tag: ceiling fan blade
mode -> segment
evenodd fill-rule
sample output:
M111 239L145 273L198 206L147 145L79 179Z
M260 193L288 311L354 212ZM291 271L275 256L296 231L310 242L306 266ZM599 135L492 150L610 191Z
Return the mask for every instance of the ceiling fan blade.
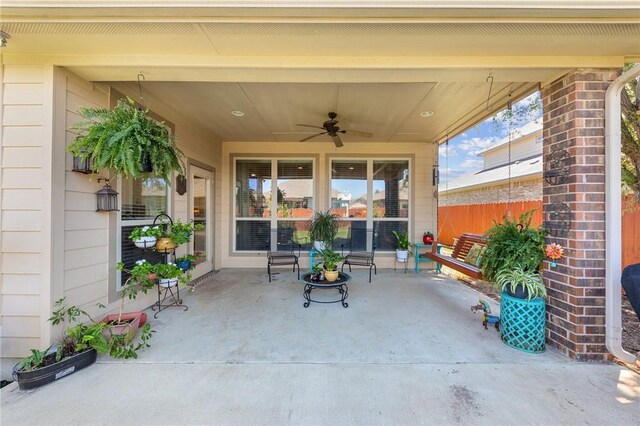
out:
M330 135L333 140L334 143L337 148L338 146L338 148L343 146L343 141L342 143L340 136L336 134L332 135Z
M326 132L321 133L315 134L305 138L301 139L300 142L304 142L321 135L326 134Z
M310 127L313 128L320 129L324 129L324 127L317 126L313 125L303 124L296 124L296 126Z
M373 133L356 130L348 129L347 132L347 134L352 134L356 136L366 137L367 138L371 138L373 135Z

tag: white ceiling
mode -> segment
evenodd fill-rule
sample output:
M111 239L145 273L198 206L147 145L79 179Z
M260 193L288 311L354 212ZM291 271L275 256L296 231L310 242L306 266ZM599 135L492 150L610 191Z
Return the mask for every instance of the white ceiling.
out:
M0 56L3 63L48 63L65 67L89 81L109 82L137 94L135 79L140 70L145 74L144 94L172 106L223 141L295 141L313 134L313 129L298 127L297 122L320 126L330 110L337 112L341 128L373 132L372 142L435 142L458 133L495 112L506 103L510 91L515 100L577 67L617 68L629 59L640 58L640 14L621 10L577 10L573 13L548 9L492 10L422 10L412 16L407 10L359 9L214 9L97 9L74 6L66 9L4 8L0 29L12 35ZM344 141L363 141L362 137L346 134ZM494 79L487 111L490 73ZM431 118L420 118L421 111L434 111ZM244 117L233 117L231 110L243 110Z

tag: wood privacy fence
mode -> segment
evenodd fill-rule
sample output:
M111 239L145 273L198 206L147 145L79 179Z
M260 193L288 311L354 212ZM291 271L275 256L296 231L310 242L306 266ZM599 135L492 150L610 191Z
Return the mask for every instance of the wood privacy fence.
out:
M508 203L494 203L490 204L484 204L438 207L438 241L447 244L453 244L453 238L457 237L464 233L475 233L482 234L493 225L494 220L499 222L508 210ZM636 263L640 263L640 207L634 201L632 197L627 197L623 202L622 233L622 267ZM515 219L522 213L532 209L536 209L532 219L532 225L537 226L542 223L542 201L519 201L511 203L512 214Z

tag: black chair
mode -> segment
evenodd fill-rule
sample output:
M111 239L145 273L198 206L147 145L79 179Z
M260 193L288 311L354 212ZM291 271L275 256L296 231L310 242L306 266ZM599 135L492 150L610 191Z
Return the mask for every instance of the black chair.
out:
M624 289L633 309L640 321L640 263L627 266L623 271L621 278L621 282Z
M372 251L366 251L366 229L363 227L358 227L355 225L359 222L354 222L350 231L350 242L341 245L341 252L344 259L341 269L344 273L344 266L349 265L349 272L352 272L351 266L365 266L369 268L369 282L371 282L371 272L373 268L375 274L377 275L377 268L374 262L375 250L376 248L374 240L372 247ZM345 249L347 253L345 256Z
M301 251L301 244L293 242L293 229L288 228L278 229L278 234L277 251L271 251L270 244L267 244L267 253L269 282L272 282L271 271L271 266L293 265L292 271L295 272L297 266L298 280L300 279L300 274L299 259Z

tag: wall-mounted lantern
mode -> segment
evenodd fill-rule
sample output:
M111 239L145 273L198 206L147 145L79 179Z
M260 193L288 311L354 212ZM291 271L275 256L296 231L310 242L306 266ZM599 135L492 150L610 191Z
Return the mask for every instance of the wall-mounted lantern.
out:
M97 200L97 211L118 211L118 193L110 187L109 183L109 179L105 178L98 178L98 182L105 181L104 188L96 192Z
M93 169L93 159L90 155L85 158L84 159L82 154L73 157L72 171L81 173L85 174L89 174L93 172L92 167Z

